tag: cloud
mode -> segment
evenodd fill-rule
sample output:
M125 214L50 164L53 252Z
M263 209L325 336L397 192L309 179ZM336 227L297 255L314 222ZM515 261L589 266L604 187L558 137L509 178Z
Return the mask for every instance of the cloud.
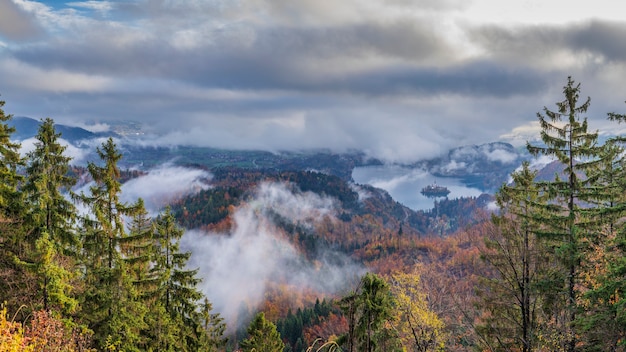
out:
M142 198L147 209L152 215L156 215L165 205L170 204L175 200L198 192L210 188L209 181L212 176L208 172L198 169L194 169L171 165L166 163L156 168L149 170L143 175L125 182L122 186L121 199L126 202L135 202L138 198Z
M518 157L519 156L515 153L510 152L506 150L499 149L495 149L495 150L485 152L488 160L491 161L495 161L500 162L504 164L508 164L517 161Z
M75 146L67 141L61 138L57 140L58 143L66 148L63 153L63 155L72 159L70 162L72 164L78 164L84 162L88 156L92 152L86 148L82 148ZM35 150L36 144L41 142L36 138L29 138L19 142L21 146L20 151L21 156L25 156L29 153Z
M371 178L366 182L376 188L380 188L392 193L399 187L405 184L413 182L417 180L424 180L432 176L425 170L390 165L385 167L382 173Z
M42 29L38 24L35 17L30 13L26 11L19 5L20 1L16 2L9 0L0 1L0 37L4 37L10 40L27 40L36 38L42 33Z
M372 195L370 192L364 189L359 185L354 183L349 183L349 186L352 191L357 193L358 197L358 200L361 202L366 199L371 197Z
M212 176L209 172L202 170L175 166L166 163L158 167L145 171L145 173L122 184L120 196L120 201L129 204L135 203L140 198L144 199L144 204L149 215L153 217L158 215L166 205L171 204L176 200L209 188ZM90 187L95 184L88 174L83 174L82 178L78 180L73 190L77 194L90 194ZM79 214L84 215L90 215L90 211L86 205L80 202L75 203ZM33 143L26 143L26 146L31 146ZM85 149L78 149L81 151L87 150Z
M457 162L456 160L452 160L447 164L443 166L442 165L442 170L447 173L451 172L465 169L467 167L467 163L465 162Z
M244 305L256 310L265 297L269 283L284 283L296 289L308 289L324 293L338 292L353 276L362 273L363 269L339 253L329 250L321 250L313 262L306 260L273 222L276 216L313 231L315 224L327 216L332 216L334 211L334 200L308 192L303 193L284 184L272 183L264 183L259 186L253 199L239 208L232 215L235 224L231 233L209 234L195 230L186 232L181 243L182 247L192 251L189 267L199 268L199 275L204 279L200 287L214 305L215 309L225 318L230 329L235 329L241 322L238 318L240 307Z
M61 123L139 121L153 138L149 143L181 143L230 148L256 148L274 151L326 147L338 152L350 149L365 150L371 156L390 161L410 162L440 155L452 147L489 142L535 119L535 112L561 98L561 89L568 74L584 83L601 111L620 111L625 94L621 78L626 71L623 20L600 5L582 4L559 16L549 16L555 5L534 1L512 4L495 2L431 1L318 1L246 0L234 2L212 1L78 1L65 4L19 0L4 6L18 7L46 34L26 40L6 40L0 51L0 81L6 83L2 93L15 114L26 116L51 116Z
M105 14L113 9L113 5L112 2L99 0L100 1L90 0L91 1L70 2L66 3L67 6L92 10Z

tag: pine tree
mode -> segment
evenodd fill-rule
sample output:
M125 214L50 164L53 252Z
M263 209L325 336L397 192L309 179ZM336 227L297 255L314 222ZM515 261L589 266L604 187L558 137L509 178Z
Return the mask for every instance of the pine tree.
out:
M265 319L264 313L260 311L254 318L247 329L248 337L240 343L241 350L244 352L282 352L285 346L275 325L271 322Z
M78 244L74 227L76 210L73 204L61 193L69 191L76 181L68 175L70 158L63 155L66 148L59 143L60 134L56 133L53 120L49 118L42 121L36 138L35 149L27 155L26 179L23 189L27 206L26 214L28 226L32 228L28 237L28 241L32 247L34 254L32 266L40 279L41 290L43 297L43 306L46 311L54 307L66 313L71 313L77 309L77 301L72 294L77 273L75 269Z
M81 303L83 310L82 316L94 332L94 341L101 350L113 348L130 351L137 350L141 329L145 328L144 322L145 306L141 301L133 284L129 266L120 252L120 243L126 236L123 217L135 215L136 207L126 205L120 201L119 196L121 192L120 173L118 163L122 156L118 151L113 139L109 138L97 152L104 165L100 167L93 163L88 163L88 170L94 182L89 195L81 194L78 198L87 205L92 215L84 219L84 236L83 240L86 290Z
M566 313L565 318L566 329L563 340L565 349L571 352L575 350L579 333L575 328L578 298L580 294L578 287L583 250L582 246L586 236L584 225L586 221L579 205L591 197L588 187L589 183L586 179L586 173L597 164L601 148L597 144L598 132L589 132L587 119L580 116L586 112L590 104L590 99L579 105L580 84L576 84L569 76L568 82L563 91L565 99L557 104L558 110L554 111L544 108L544 114L537 114L541 128L541 136L544 146L535 146L528 143L527 148L533 156L543 155L555 157L564 167L564 179L557 175L554 181L540 183L550 197L549 202L554 205L549 218L545 219L550 228L537 234L553 242L555 255L559 258L565 270Z
M167 343L162 342L168 339L175 341L173 335L177 332L159 301L159 288L162 278L153 268L157 249L154 236L154 224L145 208L143 199L139 198L135 204L127 235L119 240L122 259L126 265L130 280L135 291L136 297L146 308L144 319L145 324L140 333L140 337L137 345L142 350L151 351L167 351L165 347Z

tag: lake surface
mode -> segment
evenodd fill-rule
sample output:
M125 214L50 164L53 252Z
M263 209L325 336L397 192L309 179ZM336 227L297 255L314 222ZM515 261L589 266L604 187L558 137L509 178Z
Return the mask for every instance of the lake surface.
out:
M479 196L483 193L480 189L465 186L460 179L444 177L436 177L424 170L408 168L399 166L384 166L374 166L358 167L353 170L352 176L355 182L359 184L368 184L385 190L397 201L414 210L423 210L432 209L434 204L434 199L426 197L420 193L421 189L430 184L436 183L439 185L447 187L450 191L448 198L452 199L462 197Z

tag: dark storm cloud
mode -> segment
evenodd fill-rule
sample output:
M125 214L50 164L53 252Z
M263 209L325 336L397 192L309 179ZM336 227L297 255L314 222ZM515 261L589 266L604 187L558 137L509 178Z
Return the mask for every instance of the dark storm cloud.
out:
M41 34L42 30L38 25L35 18L31 14L27 12L10 0L0 0L0 38L4 37L10 40L24 40L31 39Z
M514 95L526 95L535 94L545 90L547 83L547 76L529 68L519 67L508 67L496 62L480 61L440 69L431 67L427 68L398 67L365 74L340 82L334 82L333 86L342 87L349 91L373 94L418 94L424 96L435 96L447 94L480 97L508 97Z
M600 56L610 61L626 61L626 41L622 38L626 37L626 22L620 22L593 20L584 22L565 25L539 25L511 27L496 26L492 25L479 27L470 31L470 37L477 43L494 55L507 57L511 60L525 60L532 61L550 58L559 51L565 51L573 55L579 55L587 53Z
M596 20L582 25L577 26L565 34L567 41L574 48L581 50L586 50L601 55L609 61L617 61L626 62L626 22L616 22L600 21Z
M81 38L62 39L18 50L13 53L17 59L39 67L79 70L86 73L118 76L155 77L166 77L191 82L201 86L234 89L280 89L333 90L337 80L350 79L360 74L350 73L350 66L359 67L361 60L371 57L416 62L445 58L450 52L449 46L428 29L406 20L385 24L360 24L338 27L276 27L260 29L253 33L253 42L233 41L227 33L217 33L215 39L202 42L193 51L177 48L173 42L158 38L139 38L121 43L115 40L126 33L119 33L119 28L105 28L86 34ZM334 65L346 65L346 73L337 72ZM375 70L364 68L365 72Z

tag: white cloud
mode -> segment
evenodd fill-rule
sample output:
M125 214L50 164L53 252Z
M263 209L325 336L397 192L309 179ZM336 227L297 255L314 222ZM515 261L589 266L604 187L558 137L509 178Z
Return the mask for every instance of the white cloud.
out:
M456 160L452 160L447 164L443 166L442 165L442 170L446 172L451 172L464 169L468 166L466 162L457 162Z
M91 0L90 1L70 2L66 3L67 6L86 9L93 10L100 12L104 14L108 12L113 9L113 3L109 1L105 1L101 0L97 1Z
M69 164L78 164L82 163L89 154L90 150L86 148L77 147L65 140L59 137L58 143L66 148L63 154L64 156L72 158ZM21 146L20 153L22 156L26 156L30 152L34 151L36 147L35 144L39 142L38 139L33 137L20 141Z
M362 201L372 196L370 192L364 189L360 186L352 182L348 184L351 190L357 193L359 202L360 201Z
M531 121L515 127L509 132L499 136L500 139L505 141L515 146L520 146L525 145L527 141L532 141L538 139L540 134L541 128L538 121Z
M68 93L71 92L87 92L92 93L104 90L111 85L112 79L106 77L73 72L62 69L56 69L48 70L20 62L13 59L3 59L0 55L0 76L5 80L10 80L13 86L17 88L37 92Z
M198 169L192 169L168 164L164 164L156 168L149 170L146 174L123 183L121 197L124 202L135 202L139 197L143 199L147 210L153 215L159 212L165 205L170 204L175 200L198 192L209 188L209 181L212 176L206 171Z
M497 161L506 164L511 163L517 160L518 157L517 154L501 149L494 149L496 150L486 152L486 155L489 161Z

